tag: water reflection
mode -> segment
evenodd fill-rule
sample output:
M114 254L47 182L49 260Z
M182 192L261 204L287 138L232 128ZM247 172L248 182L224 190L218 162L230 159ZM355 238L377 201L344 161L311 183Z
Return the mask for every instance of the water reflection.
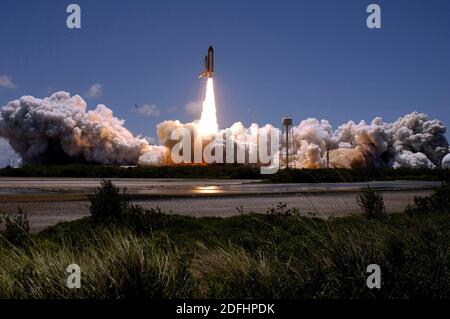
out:
M223 190L217 186L215 185L212 185L208 186L198 186L194 188L194 193L199 194L218 194L223 192Z

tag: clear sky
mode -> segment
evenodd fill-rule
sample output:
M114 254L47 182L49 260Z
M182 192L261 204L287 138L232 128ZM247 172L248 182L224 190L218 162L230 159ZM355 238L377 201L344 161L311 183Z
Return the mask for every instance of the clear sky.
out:
M165 119L194 120L186 110L186 104L199 99L201 81L196 78L201 69L202 59L211 43L215 49L215 82L219 124L223 128L237 122L279 125L282 116L290 115L296 124L306 117L329 119L335 127L349 120L370 120L379 115L387 122L412 111L425 112L450 126L450 0L415 0L269 1L217 0L167 1L129 0L125 1L85 0L44 0L40 1L0 0L0 106L23 95L46 97L52 92L62 90L85 97L91 109L100 103L106 104L118 116L126 120L126 126L135 134L155 137L155 125ZM66 6L71 3L80 4L82 12L82 30L69 30L66 26ZM366 6L371 3L380 4L382 12L382 29L370 31L366 25ZM133 112L135 105L152 105L147 117ZM88 91L95 83L97 90Z

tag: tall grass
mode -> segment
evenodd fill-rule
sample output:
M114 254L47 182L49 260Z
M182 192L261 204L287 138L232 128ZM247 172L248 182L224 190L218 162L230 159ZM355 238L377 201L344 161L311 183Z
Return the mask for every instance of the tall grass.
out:
M0 215L0 224L4 229L0 234L0 242L6 243L12 245L26 247L30 242L31 237L30 234L30 226L28 218L21 208L18 208L16 214L8 214L2 217Z
M294 298L450 298L450 273L449 232L450 222L447 213L423 216L391 215L386 222L370 221L360 217L326 220L293 216L275 220L269 216L240 216L222 220L210 219L198 220L167 216L167 228L159 230L151 235L137 235L132 228L111 228L89 233L85 242L79 244L67 238L39 235L27 249L8 246L0 246L0 298ZM379 264L382 270L382 289L369 290L366 286L366 267L371 263ZM66 288L67 265L77 263L81 269L81 289ZM241 228L234 227L244 219L247 225Z
M419 214L419 206L414 206L415 214L390 214L381 221L360 216L332 219L308 218L289 212L282 205L269 211L267 215L242 215L224 219L216 218L193 218L164 214L159 211L146 211L136 208L116 219L114 223L106 223L90 218L58 225L31 237L28 246L13 245L9 242L0 242L0 298L279 298L450 298L450 213L441 210ZM370 264L379 264L382 271L382 288L372 290L366 287L366 267ZM67 266L75 263L81 267L81 289L70 289L66 287ZM445 206L449 198L439 194L428 197L433 204L438 198Z
M289 261L281 261L275 256L271 256L261 251L253 255L241 247L228 246L224 246L213 249L203 248L200 254L194 259L192 267L192 274L197 284L197 288L195 292L195 297L202 298L288 298L295 294L295 289L300 288L302 279L301 275L294 269L290 265Z
M108 230L92 239L92 244L80 250L74 249L69 245L61 245L54 249L39 245L35 245L27 251L0 247L0 298L128 298L132 297L153 298L181 298L189 295L190 279L190 274L182 263L181 255L175 248L161 249L154 240L150 239L139 238L130 232L125 232L118 230ZM81 267L82 289L71 289L67 288L66 280L69 275L66 271L67 266L76 263Z

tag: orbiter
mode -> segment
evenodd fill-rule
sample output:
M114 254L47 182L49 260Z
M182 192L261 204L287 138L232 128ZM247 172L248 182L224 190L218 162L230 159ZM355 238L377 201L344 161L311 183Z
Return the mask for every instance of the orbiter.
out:
M204 62L204 67L202 73L197 77L200 78L211 78L213 77L214 67L214 51L212 46L210 46L208 50L208 53L206 57L205 55Z

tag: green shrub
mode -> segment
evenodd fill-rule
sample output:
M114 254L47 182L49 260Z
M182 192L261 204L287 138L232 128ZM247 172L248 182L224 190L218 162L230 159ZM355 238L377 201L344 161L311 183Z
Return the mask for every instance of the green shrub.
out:
M359 205L364 212L366 217L369 219L382 220L387 216L385 207L384 202L383 195L380 193L373 190L368 186L368 187L359 193L357 197L357 201Z
M270 216L285 217L296 215L299 215L299 209L295 207L293 208L288 208L287 204L285 203L279 202L276 207L272 207L270 208L266 211L266 215Z
M406 212L410 214L421 214L442 212L443 213L450 213L450 183L443 183L440 187L436 188L432 194L428 196L424 197L414 197L414 203L407 208Z
M153 231L163 228L165 224L165 220L166 214L158 206L157 208L145 209L140 206L135 205L131 205L128 215L127 214L128 223L134 231L140 234L149 234Z
M15 246L20 246L25 247L30 241L30 226L28 218L21 208L18 208L17 214L10 214L5 217L0 221L5 223L3 234L4 239Z
M90 210L94 223L119 224L124 227L128 227L137 233L142 235L149 234L153 231L162 228L165 222L166 213L159 208L144 209L140 206L131 204L130 200L125 191L121 192L119 188L114 185L110 180L103 180L95 193L89 196L90 204Z
M123 219L130 207L130 203L125 191L121 192L119 188L114 185L110 180L102 180L100 187L99 186L93 195L89 195L90 205L89 209L95 223L107 223L116 222Z

